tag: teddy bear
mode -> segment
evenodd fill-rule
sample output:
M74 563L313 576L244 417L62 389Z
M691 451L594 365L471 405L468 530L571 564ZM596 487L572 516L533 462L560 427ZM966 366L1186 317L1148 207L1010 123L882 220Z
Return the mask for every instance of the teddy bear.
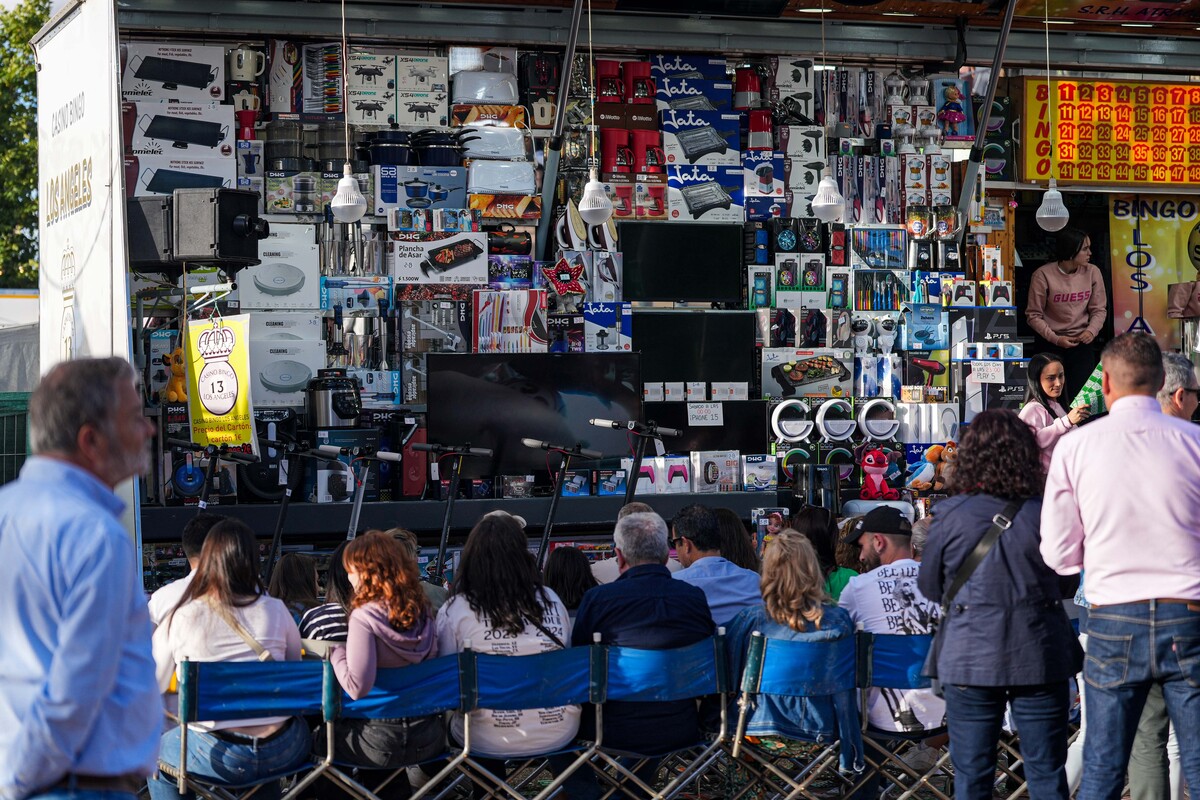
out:
M185 361L182 347L176 347L171 353L168 358L171 375L167 384L162 393L162 399L167 402L176 403L188 402L187 389L185 373Z

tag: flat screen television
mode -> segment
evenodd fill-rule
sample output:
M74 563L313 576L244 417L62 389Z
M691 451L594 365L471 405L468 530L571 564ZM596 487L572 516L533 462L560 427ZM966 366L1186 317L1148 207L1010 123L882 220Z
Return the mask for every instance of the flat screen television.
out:
M759 366L755 343L756 317L753 311L688 310L650 310L638 309L632 313L632 339L634 348L642 353L642 376L644 381L722 381L751 383Z
M682 436L665 438L663 443L669 453L685 453L700 450L738 450L743 454L758 454L768 452L768 402L764 400L722 401L723 426L688 426L687 402L680 401L644 402L646 418L662 426L682 429Z
M623 299L628 301L695 302L719 302L738 303L742 301L745 276L743 265L743 227L737 224L672 223L666 222L627 221L618 223L618 240L623 259Z
M534 474L541 478L547 474L546 452L523 445L523 437L570 447L577 443L614 458L630 454L626 431L590 426L588 419L641 420L642 386L638 353L498 354L428 354L427 435L428 442L494 449L493 458L464 458L463 477L487 477L504 474ZM558 456L553 456L549 466L558 469ZM573 465L583 468L589 463L577 459Z

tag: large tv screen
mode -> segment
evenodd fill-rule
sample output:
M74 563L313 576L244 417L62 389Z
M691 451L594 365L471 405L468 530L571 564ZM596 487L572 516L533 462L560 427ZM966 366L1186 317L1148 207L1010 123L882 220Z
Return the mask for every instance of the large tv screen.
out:
M633 221L618 223L618 239L623 258L623 299L628 301L695 302L717 302L740 303L743 296L743 230L741 225Z
M753 311L689 310L638 310L632 316L632 345L642 353L642 377L645 382L671 381L740 382L752 383L758 366L755 338L756 317Z
M448 445L469 445L495 450L493 459L469 458L463 460L464 477L486 477L501 474L547 474L546 452L525 446L521 439L528 438L568 447L581 442L585 448L601 451L607 458L629 455L627 431L590 426L588 419L641 420L642 388L639 353L591 354L428 354L428 380L427 413L428 441ZM550 467L558 468L558 457L551 458ZM582 468L586 463L578 460L573 463Z
M688 426L688 403L679 401L646 402L643 409L647 417L662 426L682 429L682 436L665 438L664 444L670 453L684 453L701 450L738 450L743 454L769 453L768 402L763 400L722 401L723 426Z

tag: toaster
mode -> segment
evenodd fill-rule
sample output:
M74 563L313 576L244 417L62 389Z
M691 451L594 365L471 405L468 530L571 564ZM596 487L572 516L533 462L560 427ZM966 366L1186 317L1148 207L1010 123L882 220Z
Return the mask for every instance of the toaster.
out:
M479 138L472 140L464 140L465 156L470 159L488 159L529 160L529 139L524 129L492 126L467 127L470 132L470 136Z
M471 162L468 173L468 194L507 194L532 195L536 192L534 165L530 162L518 162L480 160Z
M469 71L456 73L453 83L452 100L454 104L487 104L516 105L519 98L516 77L508 73Z

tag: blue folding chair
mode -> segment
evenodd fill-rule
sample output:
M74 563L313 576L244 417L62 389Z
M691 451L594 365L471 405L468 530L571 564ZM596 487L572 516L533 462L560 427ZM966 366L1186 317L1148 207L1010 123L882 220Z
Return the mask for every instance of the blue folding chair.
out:
M464 650L460 655L462 698L460 709L464 714L462 757L455 768L494 795L498 792L518 800L526 800L521 791L545 771L547 759L556 756L575 756L564 766L555 765L558 772L532 800L544 800L557 791L569 776L587 763L596 751L595 744L578 744L552 752L519 755L483 752L477 749L471 742L471 712L482 710L516 711L600 702L604 694L605 662L602 649L593 647L562 649L530 656L495 656ZM498 776L478 759L502 760L518 762L511 771L516 782L510 783L506 776Z
M425 661L408 667L377 670L374 688L364 697L355 701L338 688L338 719L403 719L423 717L458 710L461 701L460 660L458 654ZM409 765L399 767L373 788L365 787L344 769L356 765L335 761L331 737L327 754L333 762L326 775L353 796L370 800L377 800L377 794L400 775ZM432 791L457 770L466 757L465 752L455 752L448 750L427 761L449 760L447 764L423 786L412 793L412 800L417 800Z
M597 752L591 763L593 768L610 786L608 794L620 790L630 795L629 783L651 798L673 798L694 783L717 762L723 753L722 746L727 738L727 697L730 691L723 630L717 635L685 647L665 650L647 650L622 647L607 647L608 679L605 701L654 702L685 700L715 696L720 702L720 726L715 738L699 740L673 753L653 756L610 748L603 743L603 703L596 708ZM662 759L666 765L682 759L679 769L668 768L673 777L661 790L654 789L637 775L638 770L653 759ZM615 776L606 773L611 768Z
M186 794L189 790L209 800L228 800L232 798L250 798L262 785L308 771L289 791L289 795L303 790L330 767L329 757L315 763L310 761L247 784L220 783L188 775L187 760L189 723L285 716L321 715L329 733L334 711L329 702L338 686L329 662L301 661L183 662L179 665L178 693L180 728L180 756L178 769L160 761L159 770L177 779L180 794Z
M737 728L731 753L738 766L751 774L755 780L732 796L775 792L788 800L801 796L815 800L819 797L810 788L818 778L827 777L848 792L864 769L863 750L855 688L856 646L851 635L837 640L809 642L769 639L756 630L751 637L742 677ZM817 744L815 752L799 757L767 750L746 741L746 736L780 737ZM779 719L775 714L788 704L804 711L804 719ZM773 713L755 719L754 711L761 702L773 707Z
M918 771L904 757L925 739L946 733L945 725L918 733L876 728L868 720L869 697L872 689L891 694L890 698L899 698L899 692L931 688L931 680L921 674L932 640L932 634L897 635L893 634L876 634L859 631L858 636L858 684L861 691L861 709L867 769L862 784L868 784L875 777L879 783L888 782L887 790L898 788L901 792L895 800L907 800L919 792L923 795L931 794L939 800L952 800L953 789L952 778L948 770L949 752L943 747L932 764ZM941 776L943 785L940 789L932 780ZM888 746L887 742L900 742L900 747Z

